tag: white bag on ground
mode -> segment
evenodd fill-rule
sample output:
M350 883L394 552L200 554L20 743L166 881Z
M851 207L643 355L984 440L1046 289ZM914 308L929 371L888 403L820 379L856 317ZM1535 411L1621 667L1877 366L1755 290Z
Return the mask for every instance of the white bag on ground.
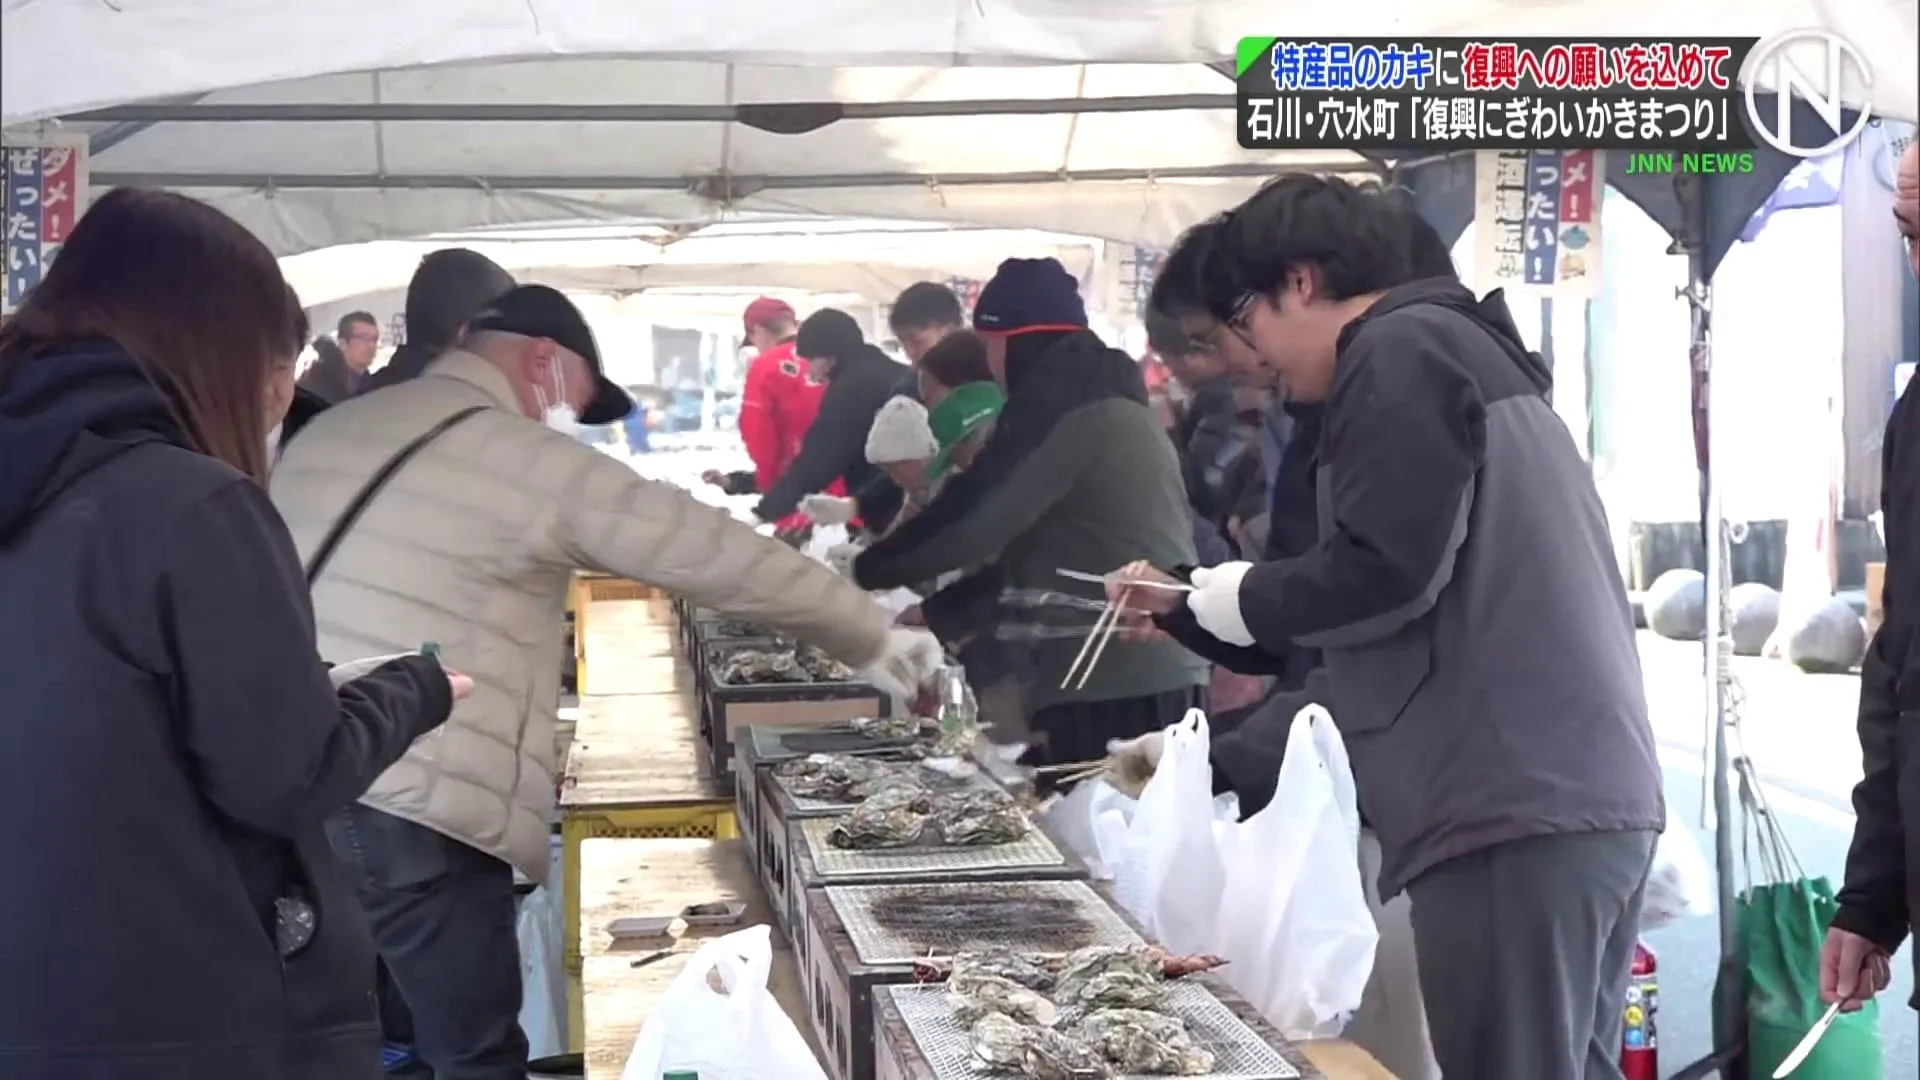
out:
M771 928L760 924L702 944L650 1012L622 1073L622 1080L658 1080L665 1072L682 1069L697 1072L702 1080L826 1080L825 1073L798 1030L767 990L772 960ZM709 985L708 975L718 972L727 993L719 993Z
M547 886L535 888L521 903L516 924L524 996L518 1020L529 1044L529 1057L536 1059L567 1053L566 1012L566 987L561 963L564 922L561 908Z
M1221 974L1289 1039L1336 1038L1360 1003L1373 965L1379 935L1362 886L1358 852L1359 822L1356 796L1344 744L1325 709L1310 705L1295 716L1272 802L1234 832L1217 917L1219 954L1230 962Z
M1641 922L1642 933L1658 930L1684 918L1713 914L1717 892L1714 876L1698 843L1684 825L1672 821L1659 837L1645 894Z
M1405 891L1388 904L1379 904L1377 882L1382 853L1376 835L1363 829L1359 843L1360 877L1380 935L1371 974L1358 1009L1343 1036L1369 1053L1397 1080L1441 1080L1440 1070L1432 1051L1420 982L1410 914L1412 902Z
M1111 863L1115 899L1143 925L1152 937L1176 953L1214 952L1215 925L1225 875L1213 831L1214 815L1208 727L1204 713L1196 709L1166 731L1162 756L1135 808L1116 858Z

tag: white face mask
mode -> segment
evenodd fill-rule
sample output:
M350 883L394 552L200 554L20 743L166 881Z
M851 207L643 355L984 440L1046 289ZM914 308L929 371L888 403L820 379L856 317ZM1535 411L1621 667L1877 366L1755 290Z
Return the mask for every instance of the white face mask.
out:
M537 386L533 388L537 402L542 410L542 419L546 426L555 431L573 437L580 427L576 410L566 402L564 391L564 376L561 368L557 362L554 366L554 398L550 404L543 389Z

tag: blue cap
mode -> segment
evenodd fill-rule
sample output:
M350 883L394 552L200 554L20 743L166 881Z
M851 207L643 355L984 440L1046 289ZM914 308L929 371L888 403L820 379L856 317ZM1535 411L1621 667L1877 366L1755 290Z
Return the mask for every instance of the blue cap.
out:
M992 279L983 286L974 307L973 321L976 332L992 334L1011 334L1025 331L1086 329L1088 321L1078 282L1056 258L1046 257L1035 259L1007 259L1001 263Z

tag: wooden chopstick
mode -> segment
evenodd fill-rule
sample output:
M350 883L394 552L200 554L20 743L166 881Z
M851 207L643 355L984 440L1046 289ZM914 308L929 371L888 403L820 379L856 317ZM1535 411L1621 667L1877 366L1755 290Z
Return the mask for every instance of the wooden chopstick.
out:
M1073 684L1076 674L1087 659L1090 651L1094 648L1097 639L1102 636L1102 632L1116 616L1118 605L1110 601L1104 607L1090 630L1082 647L1067 670L1059 686L1059 690L1066 690Z
M1132 591L1131 585L1122 588L1110 608L1111 616L1107 623L1106 632L1102 635L1091 656L1086 663L1075 689L1085 689L1094 669L1115 632L1123 608Z

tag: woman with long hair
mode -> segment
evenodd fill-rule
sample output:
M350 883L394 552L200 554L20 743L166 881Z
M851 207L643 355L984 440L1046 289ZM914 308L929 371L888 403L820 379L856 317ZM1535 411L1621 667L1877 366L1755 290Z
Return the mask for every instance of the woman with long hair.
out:
M265 493L269 434L286 412L306 321L268 249L228 217L181 195L118 188L99 198L79 222L59 258L0 331L0 849L0 1073L10 1080L201 1080L370 1080L380 1074L372 940L321 831L324 818L351 803L415 738L442 722L469 684L426 656L387 658L329 672L319 656L305 577L286 529Z

